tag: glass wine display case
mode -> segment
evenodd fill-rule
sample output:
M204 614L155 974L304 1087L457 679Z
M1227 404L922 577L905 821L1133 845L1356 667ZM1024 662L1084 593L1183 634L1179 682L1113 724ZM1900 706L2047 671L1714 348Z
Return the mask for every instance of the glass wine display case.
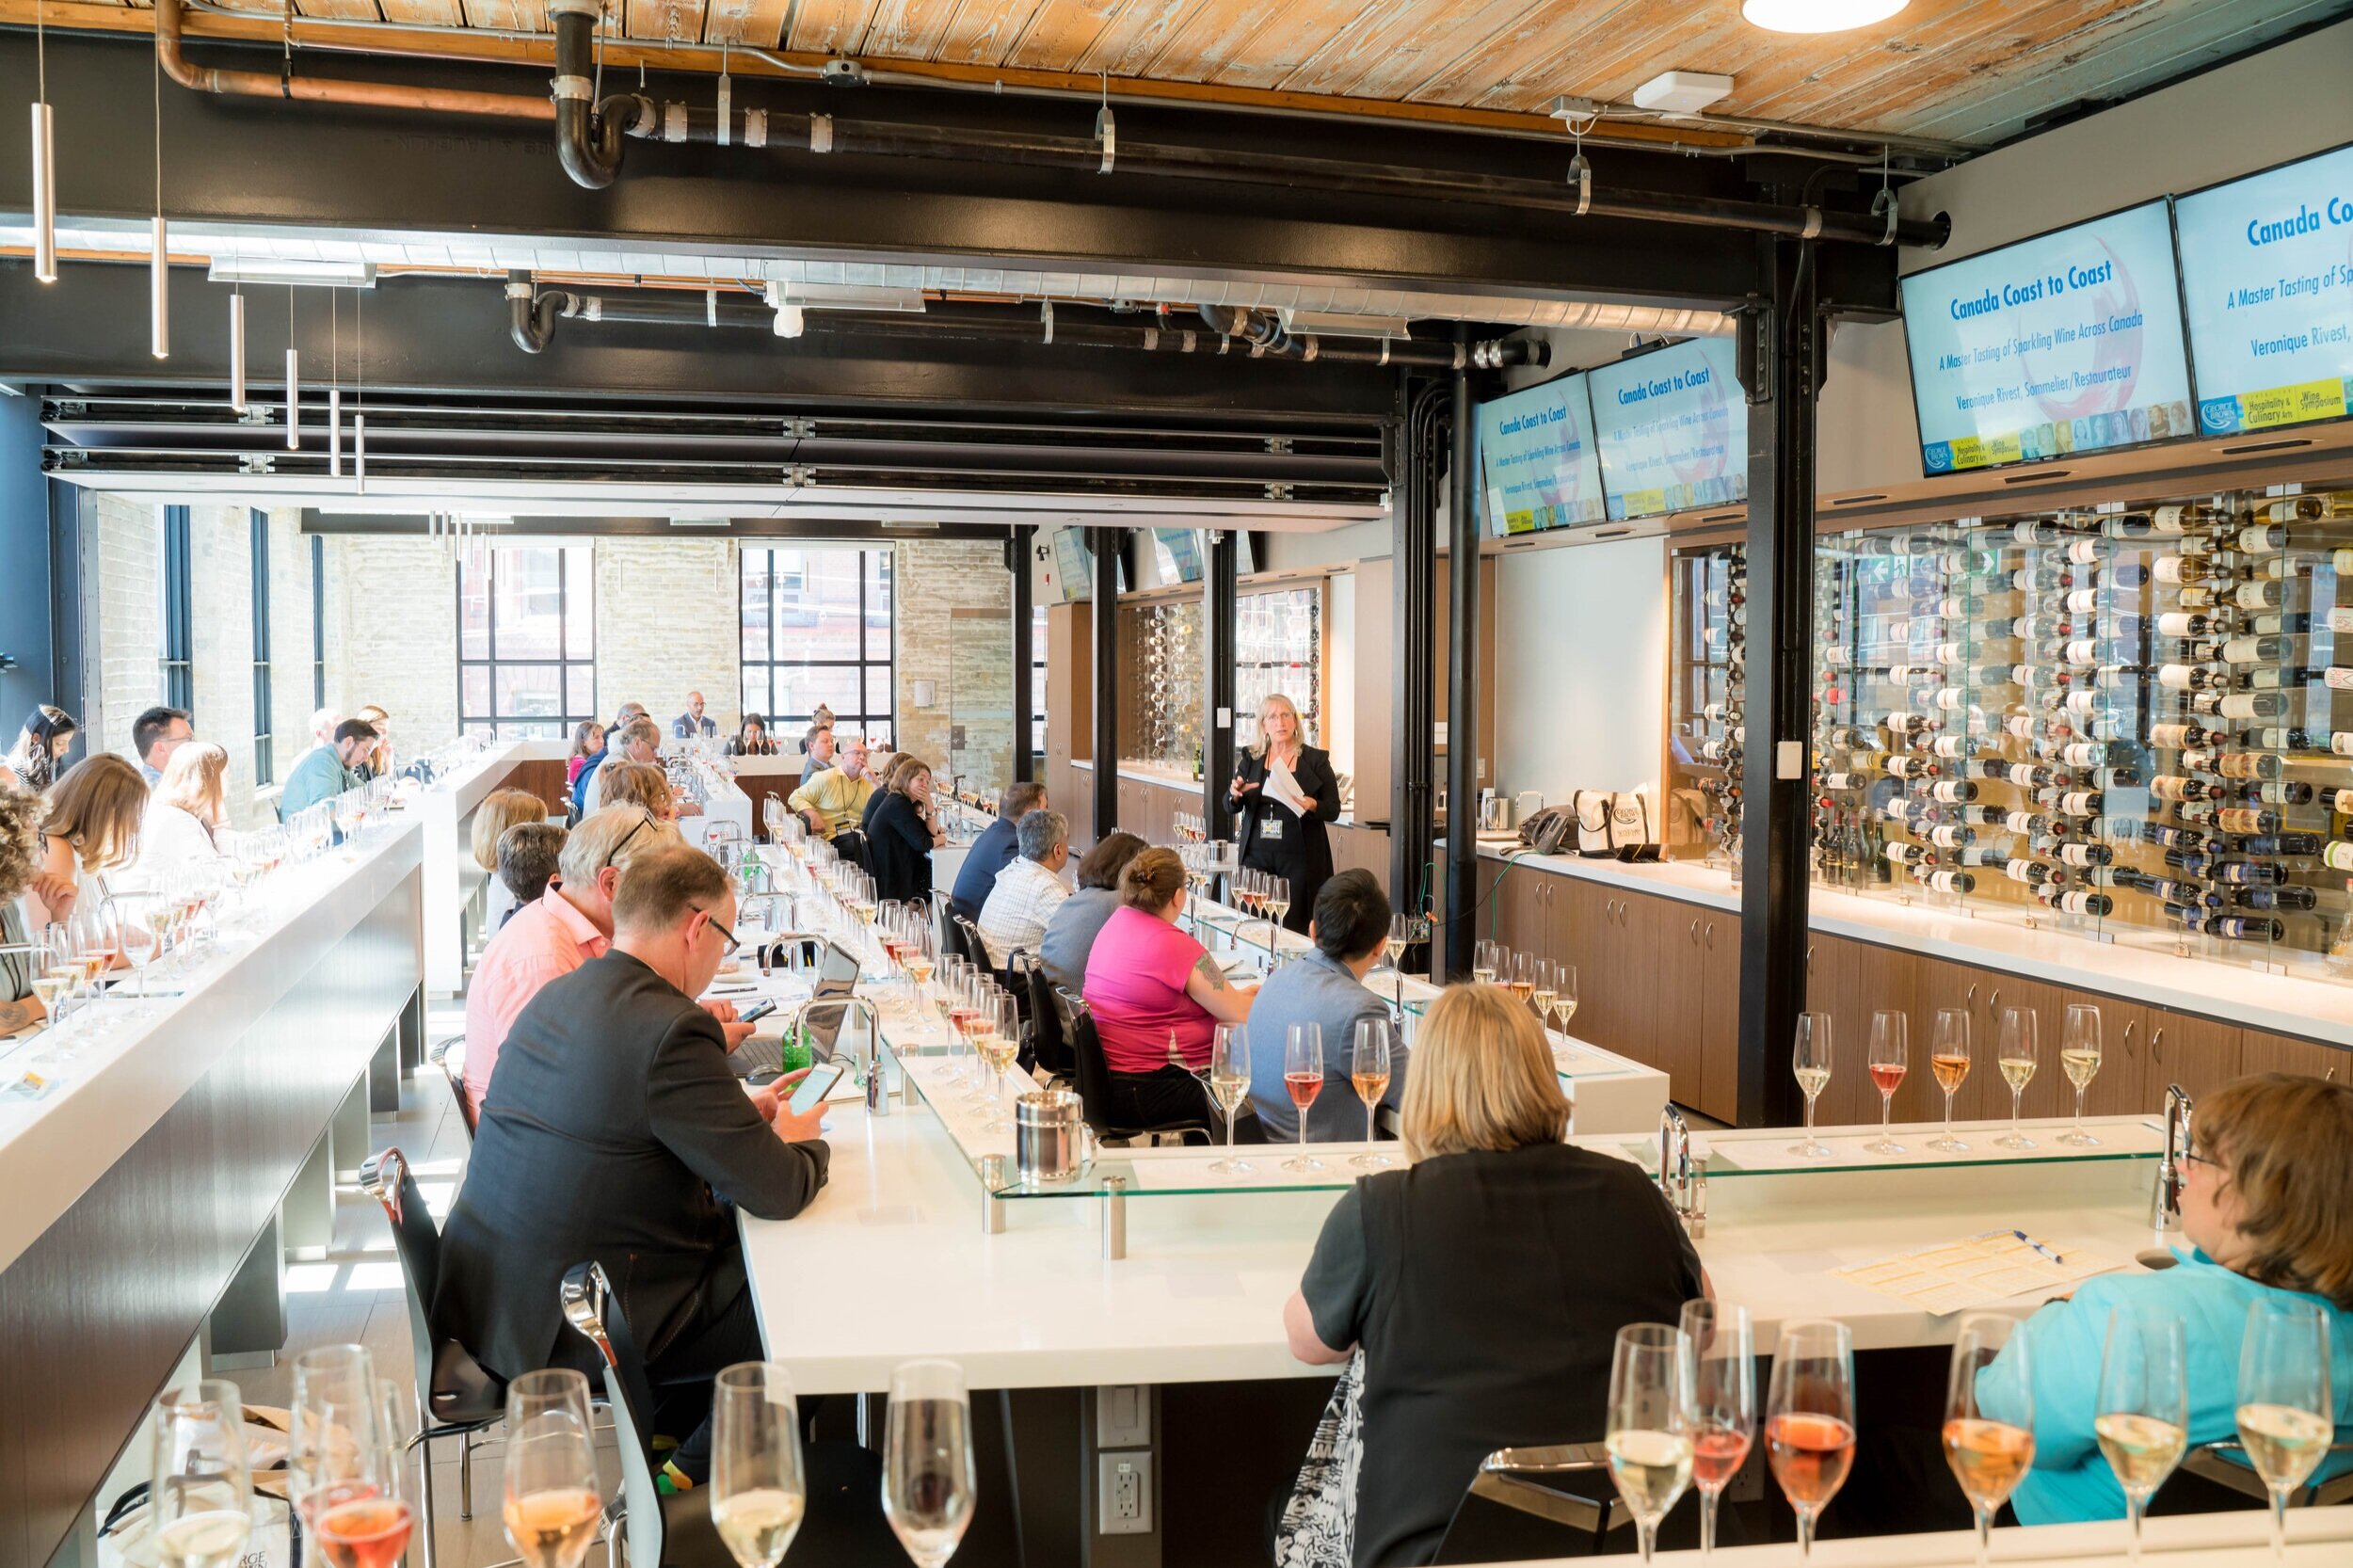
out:
M1823 535L1818 543L1814 610L1813 876L1818 885L2201 956L2353 979L2353 925L2346 893L2353 846L2353 488L2281 496L2242 492ZM1712 756L1738 757L1743 586L1721 547L1677 552L1670 723L1676 762L1705 790ZM1726 840L1737 833L1737 764L1720 792L1733 806Z
M1741 695L1745 665L1746 578L1744 547L1729 545L1678 552L1673 561L1674 656L1670 685L1668 790L1700 824L1700 850L1709 863L1726 866L1737 874L1740 774L1743 739Z
M1190 770L1200 756L1203 700L1204 607L1197 594L1123 603L1119 609L1123 669L1133 672L1135 702L1122 709L1122 760ZM1289 696L1300 712L1306 743L1321 745L1325 667L1323 584L1241 590L1237 598L1235 700L1236 745L1257 741L1256 715L1263 698L1273 692Z

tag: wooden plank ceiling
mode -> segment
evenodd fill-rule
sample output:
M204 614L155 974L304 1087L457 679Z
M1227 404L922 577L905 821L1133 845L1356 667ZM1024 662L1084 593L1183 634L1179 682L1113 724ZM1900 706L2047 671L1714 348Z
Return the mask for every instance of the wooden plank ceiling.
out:
M1914 0L1890 22L1837 34L1793 38L1748 25L1736 0L608 0L622 31L641 41L732 42L809 57L850 56L868 62L1193 84L1246 97L1269 92L1542 115L1559 94L1624 103L1642 81L1672 68L1732 74L1737 87L1716 113L1980 142L2014 136L2036 115L2149 86L2353 10L2351 0ZM543 0L295 0L301 16L539 31L547 27ZM218 0L232 9L276 16L281 0Z

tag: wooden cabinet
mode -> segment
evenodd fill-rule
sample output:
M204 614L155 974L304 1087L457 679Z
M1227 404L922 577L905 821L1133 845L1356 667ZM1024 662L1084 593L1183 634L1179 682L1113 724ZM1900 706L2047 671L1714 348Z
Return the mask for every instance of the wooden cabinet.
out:
M2301 1073L2341 1082L2353 1080L2353 1051L2335 1046L2290 1038L2252 1030L2243 1031L2242 1055L2236 1068L2243 1073L2272 1072ZM2203 1092L2201 1086L2184 1081L2182 1086L2194 1096Z
M1737 1121L1740 917L1710 909L1702 916L1699 989L1703 1009L1698 1055L1699 1080L1696 1107L1708 1116L1729 1123Z

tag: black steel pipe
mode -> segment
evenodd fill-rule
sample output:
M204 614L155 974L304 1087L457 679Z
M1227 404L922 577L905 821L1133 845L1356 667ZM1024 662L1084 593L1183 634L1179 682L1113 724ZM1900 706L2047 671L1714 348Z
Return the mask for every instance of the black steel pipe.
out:
M600 16L596 0L558 0L551 7L555 33L555 74L552 86L558 160L575 184L598 190L612 185L620 169L623 136L642 133L656 113L651 100L633 94L616 95L592 103L594 75L594 30Z
M1097 844L1119 828L1118 682L1118 600L1124 530L1095 529L1087 539L1093 550L1093 582L1090 608L1091 650L1093 654L1091 731L1092 784L1091 823L1093 841Z
M1035 525L1016 524L1005 543L1005 559L1011 579L1011 654L1013 662L1012 702L1013 736L1011 779L1015 782L1034 781L1038 759L1032 749L1033 693L1031 676L1032 661L1032 551L1037 531Z
M1476 408L1468 369L1458 369L1451 377L1448 468L1449 623L1449 709L1447 719L1447 861L1444 957L1446 980L1467 979L1473 965L1479 903L1477 893L1478 763L1483 741L1478 722L1480 490L1475 473Z

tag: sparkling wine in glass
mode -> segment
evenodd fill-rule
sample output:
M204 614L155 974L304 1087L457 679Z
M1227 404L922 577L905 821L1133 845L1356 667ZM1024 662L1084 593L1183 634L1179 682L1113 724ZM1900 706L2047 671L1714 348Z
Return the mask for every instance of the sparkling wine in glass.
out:
M1473 983L1482 984L1495 984L1498 971L1501 950L1498 943L1489 938L1481 938L1475 943L1472 974Z
M2185 1366L2185 1329L2182 1319L2171 1311L2147 1306L2112 1309L2105 1339L2095 1407L2094 1431L2099 1447L2125 1495L2130 1530L2130 1561L2139 1561L2141 1522L2148 1501L2178 1464L2185 1449L2188 1414Z
M1540 1026L1550 1027L1559 991L1558 975L1560 966L1550 959L1533 959L1533 984L1530 1000L1538 1016Z
M1811 1011L1801 1014L1797 1021L1792 1061L1794 1076L1804 1096L1803 1125L1805 1139L1788 1149L1791 1154L1806 1158L1824 1159L1832 1157L1833 1150L1814 1135L1816 1103L1830 1079L1833 1062L1831 1016L1824 1012Z
M1927 1146L1941 1152L1968 1152L1969 1146L1953 1132L1953 1106L1955 1096L1968 1077L1971 1066L1970 1015L1962 1008L1938 1009L1933 1025L1930 1067L1944 1101L1944 1133Z
M1767 1401L1765 1428L1768 1463L1796 1516L1801 1557L1808 1557L1818 1516L1843 1485L1851 1465L1856 1438L1851 1333L1844 1323L1820 1319L1785 1324L1777 1345Z
M1646 1562L1654 1556L1657 1526L1690 1483L1693 1468L1693 1368L1691 1342L1680 1328L1657 1323L1635 1323L1619 1329L1613 1349L1605 1443L1612 1481L1636 1524L1641 1555Z
M1868 1073L1882 1100L1882 1127L1881 1139L1869 1146L1872 1152L1887 1157L1901 1155L1907 1151L1892 1138L1892 1101L1906 1075L1908 1064L1908 1016L1899 1011L1882 1010L1875 1012L1867 1057Z
M1523 952L1513 954L1511 969L1506 983L1514 1000L1525 1005L1531 1001L1536 987L1535 973L1538 961L1533 954Z
M972 1517L976 1487L970 1439L969 1403L960 1366L942 1359L904 1362L892 1375L886 1428L882 1503L885 1515L916 1568L942 1568L954 1553Z
M2017 1334L2019 1320L1998 1314L1972 1314L1961 1319L1949 1368L1948 1389L1942 1436L1946 1462L1975 1513L1979 1568L1987 1565L1993 1519L2026 1473L2034 1452L2031 1362L2028 1338ZM2009 1357L2018 1403L2015 1423L1992 1417L1979 1406L1977 1378L1997 1357Z
M2067 1005L2060 1048L2060 1065L2074 1092L2074 1112L2073 1128L2057 1139L2060 1144L2085 1147L2099 1146L2100 1141L2083 1128L2086 1092L2102 1065L2102 1026L2100 1010L2096 1004L2077 1003Z
M1562 963L1556 967L1555 975L1556 993L1553 1002L1554 1023L1565 1036L1578 1005L1578 984L1577 968L1573 965Z
M1282 1162L1282 1170L1303 1174L1323 1171L1324 1164L1306 1153L1308 1110L1320 1094L1324 1075L1321 1025L1312 1021L1289 1025L1285 1048L1285 1089L1296 1111L1299 1123L1300 1152L1295 1158Z
M315 1534L319 1521L335 1506L374 1496L383 1488L382 1421L375 1402L376 1384L372 1359L363 1346L344 1344L318 1347L296 1357L294 1368L294 1401L289 1413L288 1495L306 1529Z
M369 1400L354 1419L353 1432L366 1431L362 1466L368 1484L344 1496L331 1496L316 1508L308 1524L320 1556L332 1568L392 1568L405 1557L413 1526L412 1506L401 1496L402 1463L407 1448L399 1418L401 1400L396 1386L388 1380L376 1380L368 1385Z
M2329 1315L2318 1303L2274 1292L2249 1304L2242 1344L2237 1388L2236 1427L2251 1465L2265 1483L2271 1506L2271 1537L2276 1560L2284 1560L2284 1513L2290 1496L2307 1481L2332 1444L2334 1416L2330 1370L2331 1339Z
M503 1516L507 1540L528 1568L578 1568L594 1537L603 1504L590 1421L589 1386L584 1374L571 1368L549 1368L521 1375L509 1384L506 1407Z
M165 1393L153 1406L150 1434L152 1548L163 1568L235 1568L250 1533L251 1481L244 1437L240 1389L225 1380L208 1380Z
M1247 1026L1221 1023L1214 1028L1210 1056L1209 1087L1225 1118L1225 1156L1209 1166L1210 1174L1234 1176L1255 1174L1257 1168L1234 1153L1235 1122L1240 1108L1247 1096L1252 1083Z
M1377 1142L1376 1110L1391 1080L1394 1056L1394 1026L1387 1016L1360 1018L1355 1024L1352 1056L1352 1084L1366 1108L1367 1143ZM1349 1164L1359 1169L1385 1169L1397 1163L1391 1156L1376 1150L1352 1158Z
M806 1511L806 1483L796 1400L789 1369L776 1363L751 1362L728 1367L720 1372L713 1388L713 1444L710 1511L714 1528L741 1568L776 1568L792 1543Z
M1679 1324L1692 1345L1694 1359L1693 1480L1702 1497L1702 1551L1713 1553L1720 1498L1746 1462L1755 1438L1757 1420L1754 1333L1752 1317L1746 1307L1700 1299L1685 1303Z
M2029 1008L2004 1008L1997 1048L1997 1066L2012 1095L2012 1128L2009 1134L1995 1140L1996 1146L2018 1150L2030 1150L2040 1146L2022 1132L2020 1119L2024 1090L2036 1074L2039 1059L2037 1015Z

